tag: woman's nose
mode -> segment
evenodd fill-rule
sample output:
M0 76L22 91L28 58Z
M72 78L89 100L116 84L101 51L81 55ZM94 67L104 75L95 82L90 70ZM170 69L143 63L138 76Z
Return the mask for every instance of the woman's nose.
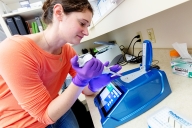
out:
M87 26L85 29L84 27L83 34L86 36L90 35L89 34Z

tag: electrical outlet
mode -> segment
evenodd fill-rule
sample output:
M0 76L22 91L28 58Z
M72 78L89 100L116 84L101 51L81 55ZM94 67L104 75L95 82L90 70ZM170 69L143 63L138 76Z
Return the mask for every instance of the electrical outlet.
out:
M142 34L140 30L139 32L138 30L137 35L140 35L141 42L140 43L144 42L143 41Z
M154 32L153 28L149 28L151 29L147 29L147 32L148 36L152 43L156 43L155 35Z

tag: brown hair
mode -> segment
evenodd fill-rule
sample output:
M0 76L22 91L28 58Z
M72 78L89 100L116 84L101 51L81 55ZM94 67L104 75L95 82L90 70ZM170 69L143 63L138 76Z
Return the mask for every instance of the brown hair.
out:
M44 23L48 24L52 23L53 13L53 8L55 4L61 4L63 8L64 13L67 14L71 13L72 12L81 12L85 10L86 9L88 9L92 14L93 12L93 10L89 2L87 1L89 0L46 0L44 3L43 7L42 8L44 12L42 16L42 19Z

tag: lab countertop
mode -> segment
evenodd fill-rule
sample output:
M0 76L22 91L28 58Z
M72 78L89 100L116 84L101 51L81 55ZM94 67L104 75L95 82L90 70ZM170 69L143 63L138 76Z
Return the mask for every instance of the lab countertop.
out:
M148 127L147 122L147 118L159 110L164 107L168 107L176 111L185 117L190 120L192 120L192 79L178 75L173 74L171 70L170 62L169 61L165 62L158 64L160 66L161 70L165 71L172 91L172 93L162 101L152 108L139 116L128 122L119 126L118 128L146 128ZM95 128L102 128L102 126L100 120L101 118L98 110L95 106L93 101L96 94L92 96L86 96L86 100ZM139 67L139 65L137 64L128 64L124 66L123 65L121 72L122 72Z

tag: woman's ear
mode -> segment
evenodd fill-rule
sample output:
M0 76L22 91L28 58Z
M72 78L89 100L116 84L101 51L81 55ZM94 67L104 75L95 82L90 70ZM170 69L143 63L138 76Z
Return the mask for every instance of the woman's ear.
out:
M53 13L53 14L58 21L62 21L63 17L64 12L63 14L63 8L61 4L56 4L55 6L54 4Z

